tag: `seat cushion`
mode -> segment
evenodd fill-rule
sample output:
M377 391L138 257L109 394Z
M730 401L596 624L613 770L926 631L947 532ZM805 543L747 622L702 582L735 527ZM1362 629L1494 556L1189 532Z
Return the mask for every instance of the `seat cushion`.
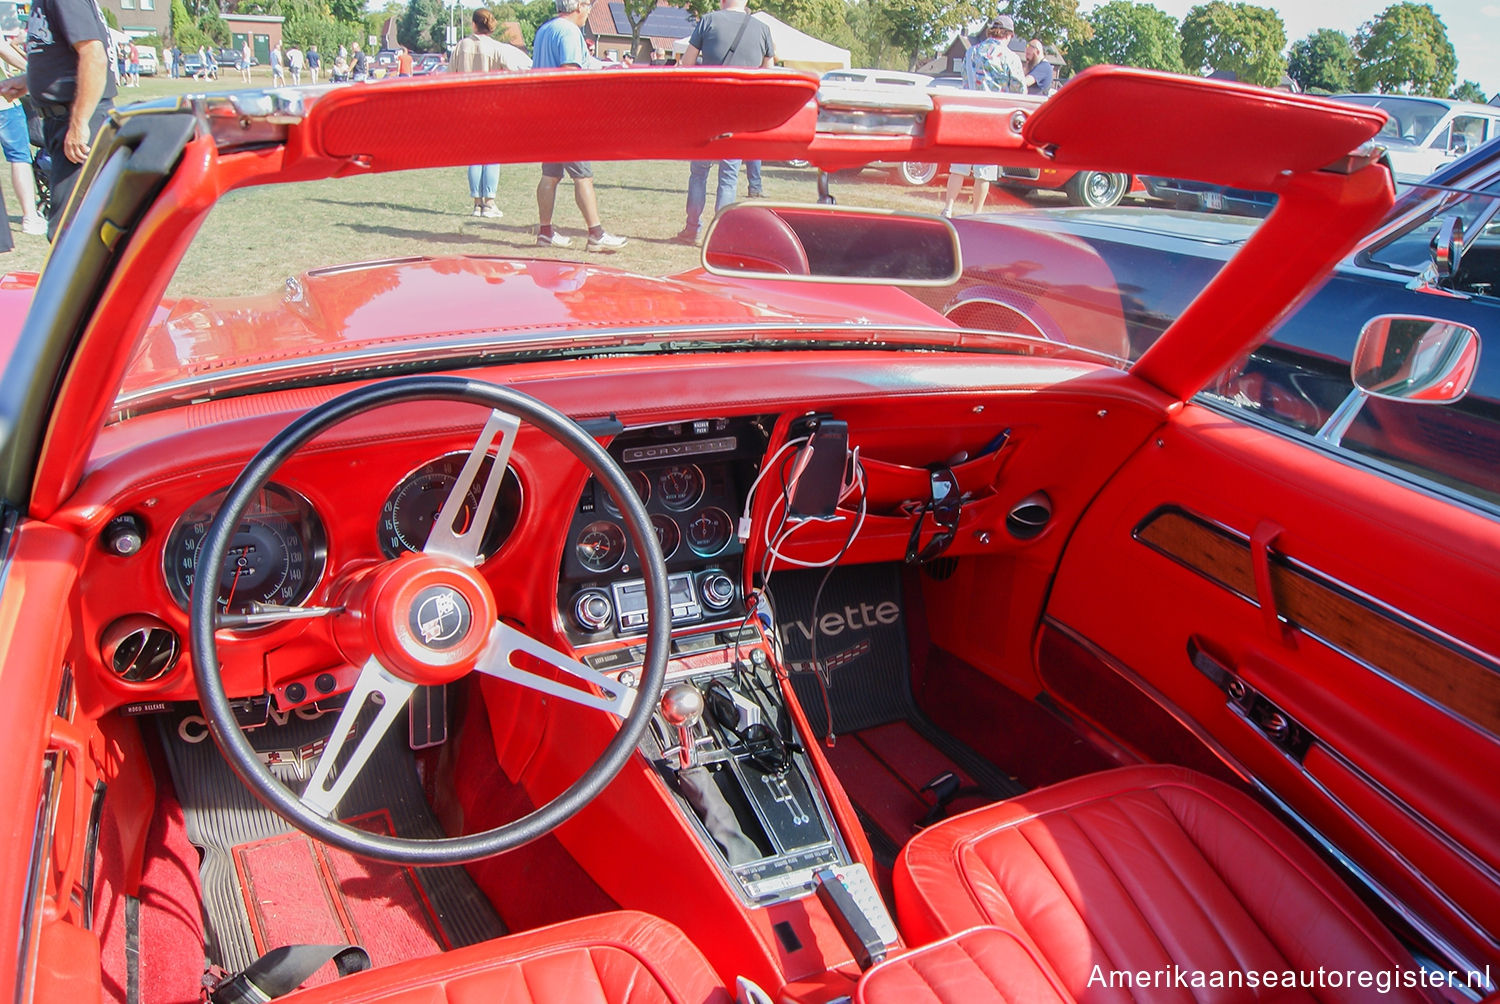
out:
M854 996L857 1004L966 1004L985 1002L1025 1004L1066 1004L1070 1000L1034 954L1034 950L1013 933L993 927L979 927L927 945L884 962L863 974Z
M899 918L909 942L919 943L979 925L995 924L1027 939L1073 997L1084 1002L1194 999L1192 980L1247 980L1247 974L1309 973L1325 987L1241 989L1229 999L1429 1001L1418 989L1377 995L1377 988L1329 987L1328 971L1383 974L1414 968L1415 962L1327 866L1287 828L1244 794L1214 780L1177 768L1144 765L1077 778L947 820L918 834L903 850L894 877ZM1163 973L1144 993L1115 973Z
M355 975L281 999L298 1004L382 1002L386 1004L516 1004L565 1001L578 1004L730 1004L733 1000L700 952L677 927L651 915L622 911L562 923Z

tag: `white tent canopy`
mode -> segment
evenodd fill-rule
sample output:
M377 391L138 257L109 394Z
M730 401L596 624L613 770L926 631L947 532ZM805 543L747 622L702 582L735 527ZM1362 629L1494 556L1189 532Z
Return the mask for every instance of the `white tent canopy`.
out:
M825 42L789 26L768 13L760 11L751 15L766 25L771 31L778 64L789 68L806 70L819 73L834 69L847 69L850 65L850 51ZM680 57L688 46L689 36L675 40L672 50Z

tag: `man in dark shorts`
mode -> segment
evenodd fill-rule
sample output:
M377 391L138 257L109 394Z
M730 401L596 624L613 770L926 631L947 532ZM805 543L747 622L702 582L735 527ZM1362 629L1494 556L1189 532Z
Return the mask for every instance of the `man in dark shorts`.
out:
M110 111L117 86L108 52L109 36L104 17L95 0L35 0L27 26L27 75L0 82L0 94L13 100L29 90L43 121L43 148L52 156L49 177L53 208L48 229L49 239L55 237L56 227L94 139Z
M572 178L575 200L588 227L587 250L595 252L613 252L627 244L626 239L606 233L600 219L593 182L593 173L590 162L544 163L537 193L539 216L537 244L550 247L568 247L572 239L555 232L552 223L557 187L565 173ZM571 67L578 68L594 65L586 47L581 27L587 19L591 6L590 0L555 0L557 15L539 28L533 42L532 64L534 69Z

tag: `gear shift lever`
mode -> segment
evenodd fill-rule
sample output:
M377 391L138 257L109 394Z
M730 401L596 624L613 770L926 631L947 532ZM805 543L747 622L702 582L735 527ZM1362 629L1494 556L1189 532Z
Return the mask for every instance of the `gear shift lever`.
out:
M696 744L693 734L694 727L701 718L705 708L703 693L694 685L684 682L669 687L663 694L660 709L661 716L667 724L676 728L679 740L680 768L688 768L696 765Z

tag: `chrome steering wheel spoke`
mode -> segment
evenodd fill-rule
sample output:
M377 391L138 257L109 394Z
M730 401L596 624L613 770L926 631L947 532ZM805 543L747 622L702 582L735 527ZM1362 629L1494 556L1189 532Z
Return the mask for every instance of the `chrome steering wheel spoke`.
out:
M465 461L432 527L423 551L455 558L471 566L476 565L520 424L517 417L493 409L475 444ZM475 510L464 529L457 532L453 530L480 476L484 461L498 435L499 441Z
M479 672L588 707L603 710L622 718L630 714L636 699L636 690L602 673L515 628L500 622L491 632L485 651L476 668ZM546 677L517 666L514 659L515 653L524 653L538 659L581 682L593 685L603 691L603 696Z
M362 669L300 799L302 804L325 818L333 818L338 805L370 758L397 716L404 711L416 685L397 677L371 658ZM373 714L365 715L365 708L374 703ZM356 724L364 725L355 733Z

